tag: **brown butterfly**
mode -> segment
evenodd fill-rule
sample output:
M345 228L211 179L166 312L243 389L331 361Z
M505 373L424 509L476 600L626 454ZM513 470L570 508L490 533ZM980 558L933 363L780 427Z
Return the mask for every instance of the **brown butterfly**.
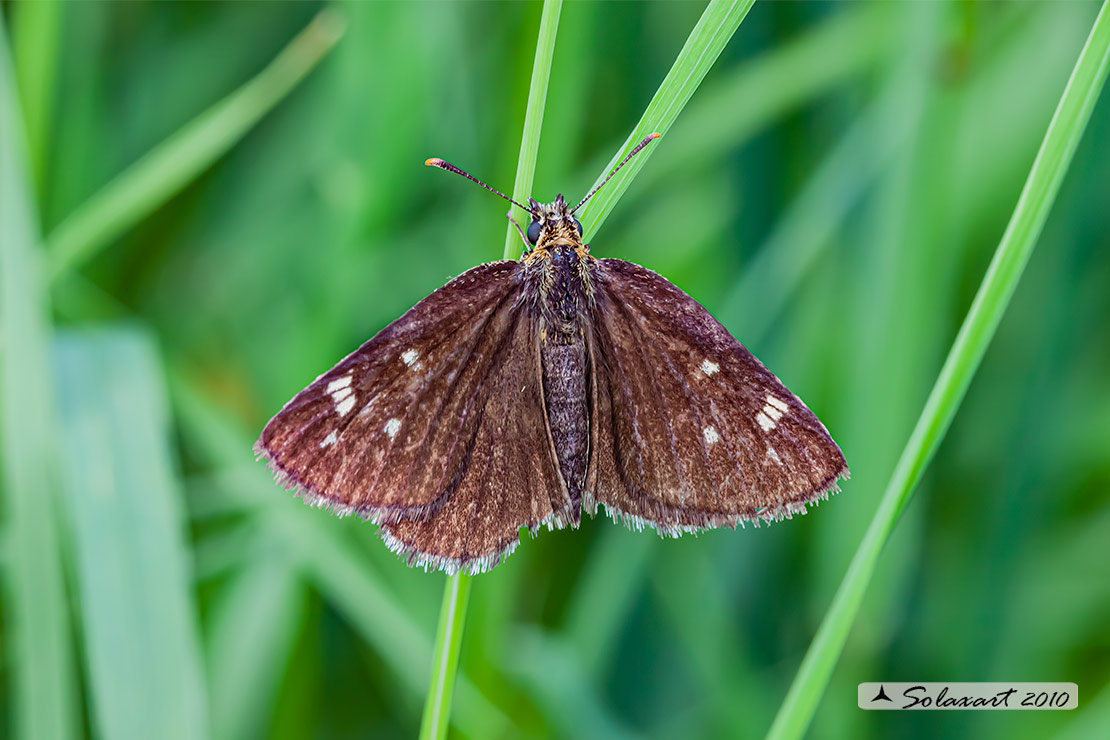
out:
M842 453L817 417L697 302L658 274L626 261L592 257L574 214L608 179L571 209L560 194L551 204L518 205L531 214L523 258L478 265L438 289L300 392L266 425L254 450L272 466L279 481L313 504L376 522L387 545L412 565L475 573L490 570L516 549L521 529L578 527L583 508L593 516L600 502L611 517L639 530L648 525L667 537L708 528L787 518L834 491L848 472ZM442 159L425 163L463 175L509 201L516 202ZM654 133L634 148L609 177L658 135Z

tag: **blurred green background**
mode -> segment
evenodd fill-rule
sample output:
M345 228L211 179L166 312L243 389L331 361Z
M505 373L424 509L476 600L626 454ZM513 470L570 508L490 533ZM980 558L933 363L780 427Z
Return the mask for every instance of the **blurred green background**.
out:
M261 426L294 393L449 277L502 254L505 203L421 163L441 155L504 191L512 190L541 6L522 3L340 3L283 51L324 6L300 3L5 3L0 78L2 176L3 442L0 734L17 738L400 738L416 736L444 575L408 569L377 540L375 526L308 508L276 486L250 447ZM824 506L786 524L665 541L599 520L527 541L505 564L474 580L452 731L468 738L724 738L764 734L851 558L1007 222L1057 101L1097 11L1096 3L757 3L591 246L595 255L627 258L661 272L703 303L819 414L848 456L853 478ZM1090 737L1110 735L1110 582L1104 565L1110 550L1110 98L1102 96L1023 281L947 438L888 547L808 737ZM539 200L582 195L634 126L704 8L700 2L573 3L562 8L534 189ZM1076 681L1078 712L860 712L855 684L881 680Z

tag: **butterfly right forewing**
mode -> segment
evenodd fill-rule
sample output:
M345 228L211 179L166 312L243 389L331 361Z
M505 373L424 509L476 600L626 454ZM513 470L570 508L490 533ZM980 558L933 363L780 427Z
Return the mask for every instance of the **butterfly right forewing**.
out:
M612 513L637 526L650 525L667 534L718 526L733 526L745 520L779 519L805 509L805 504L826 495L847 472L842 453L810 410L718 323L700 304L654 272L621 260L600 259L593 270L595 299L591 339L592 448L586 508L602 503Z

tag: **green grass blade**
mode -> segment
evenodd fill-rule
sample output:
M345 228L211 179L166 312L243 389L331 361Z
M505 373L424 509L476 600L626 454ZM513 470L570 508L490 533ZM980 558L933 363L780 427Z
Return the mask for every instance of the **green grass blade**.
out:
M47 238L50 277L52 281L62 273L79 266L179 192L232 147L268 112L289 93L336 43L344 31L342 20L332 10L324 10L256 77L190 122L111 181L63 221Z
M838 659L882 549L921 476L949 426L1009 302L1043 226L1105 80L1110 62L1110 0L1104 2L1058 105L1014 211L982 283L888 485L881 502L768 734L772 739L797 738L804 733Z
M514 188L512 196L517 202L525 203L531 195L547 93L551 66L562 0L548 0L543 7L520 150ZM511 222L507 228L504 258L509 259L519 254L522 248L519 234ZM511 206L510 213L523 228L527 229L530 219L529 214L516 206Z
M1110 726L1110 686L1105 686L1091 699L1084 697L1084 709L1079 712L1074 712L1065 728L1055 736L1054 740L1085 740L1106 734Z
M657 184L673 180L675 175L720 158L722 154L748 141L775 121L865 74L887 57L899 36L893 27L892 14L887 6L875 2L841 5L833 17L780 46L771 49L752 60L719 72L715 79L701 88L697 99L690 102L667 142L654 156L653 165L640 175L637 192L643 193Z
M51 341L50 310L44 284L33 186L28 172L20 108L2 15L0 17L0 229L0 334L4 342L0 360L0 466L5 522L5 645L13 689L10 710L13 738L31 740L64 740L77 737L81 711L76 694L77 683L61 562L61 536L55 516L56 499L54 410L50 384L49 346Z
M30 168L39 194L42 195L46 166L46 156L52 130L56 72L62 15L66 5L54 2L36 3L16 3L11 6L12 51L26 129Z
M447 577L433 654L432 672L423 713L420 736L424 740L439 740L446 735L470 589L470 576L460 573ZM516 200L524 201L529 197L534 175L555 41L563 0L545 0L542 13L517 170L513 193ZM503 257L510 260L521 248L516 228L509 223ZM516 219L527 227L524 212L517 208Z
M446 737L447 728L464 625L470 590L470 576L460 573L448 577L444 593L434 651L435 661L424 709L420 734L421 740L439 740Z
M634 146L652 132L666 133L683 109L754 3L754 0L711 0L638 123L622 147L595 181L595 187L627 153ZM596 233L659 143L650 146L621 169L602 190L598 192L584 208L579 217L587 241Z
M66 451L61 468L73 532L76 576L80 601L94 734L119 740L157 738L201 739L210 735L188 549L184 537L186 524L167 437L169 419L161 366L152 339L142 331L127 327L58 335L55 352L62 445Z

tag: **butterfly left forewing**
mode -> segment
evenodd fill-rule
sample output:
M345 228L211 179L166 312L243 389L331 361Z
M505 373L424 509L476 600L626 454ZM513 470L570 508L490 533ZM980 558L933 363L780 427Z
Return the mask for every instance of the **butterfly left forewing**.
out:
M560 475L544 413L535 307L517 261L484 264L456 278L424 300L297 395L265 428L255 450L269 459L282 481L294 485L307 500L377 521L386 543L412 564L452 571L486 571L516 547L520 527L561 526L569 520L570 497Z
M521 284L519 262L507 261L481 265L456 278L426 298L294 397L265 427L255 449L269 460L281 482L296 488L308 501L381 522L432 515L449 495L477 419L471 410L483 403L488 389L481 381L491 366L500 361L496 355L513 325Z
M593 334L590 338L593 442L588 480L587 508L598 501L633 525L648 525L670 534L713 526L732 526L744 520L779 519L804 510L806 504L827 495L848 472L842 453L813 413L694 300L656 273L620 260L601 259L594 270Z

